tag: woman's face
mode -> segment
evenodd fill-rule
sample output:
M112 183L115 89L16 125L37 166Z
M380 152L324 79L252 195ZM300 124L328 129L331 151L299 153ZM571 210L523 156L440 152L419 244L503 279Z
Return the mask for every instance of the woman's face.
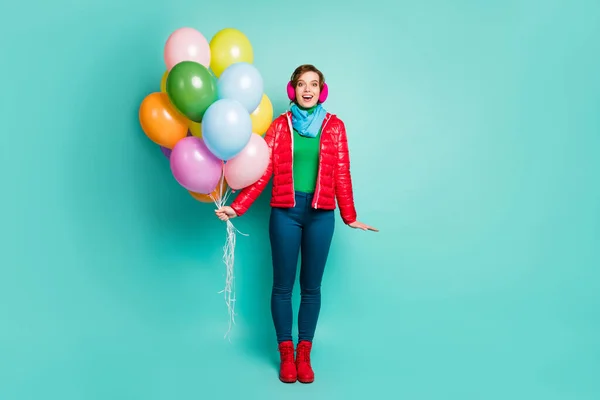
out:
M300 106L305 108L309 108L317 104L319 98L320 92L320 87L319 76L316 72L308 71L301 75L298 81L297 85L295 89L296 95L296 101Z

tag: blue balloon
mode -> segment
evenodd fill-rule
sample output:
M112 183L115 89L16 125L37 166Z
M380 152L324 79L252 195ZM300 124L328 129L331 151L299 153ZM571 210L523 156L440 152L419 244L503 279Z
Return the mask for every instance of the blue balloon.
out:
M219 99L230 99L239 101L246 109L251 114L259 105L263 95L264 87L264 83L261 75L256 67L249 63L245 62L238 62L231 65L224 70L217 82L217 94Z
M240 102L230 99L220 99L211 104L206 111L203 117L202 124L202 137L208 149L217 157L224 161L230 160L243 150L250 140L252 133L252 123L250 114L247 110Z

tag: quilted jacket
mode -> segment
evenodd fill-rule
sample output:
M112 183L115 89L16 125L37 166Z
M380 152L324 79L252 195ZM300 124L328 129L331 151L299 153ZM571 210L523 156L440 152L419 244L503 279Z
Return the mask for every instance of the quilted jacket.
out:
M316 209L332 210L336 208L336 199L340 209L340 214L344 223L349 224L355 221L357 217L354 204L347 136L343 121L333 114L327 113L323 124L320 141L320 164L316 186L313 198L312 207ZM271 207L290 208L295 206L293 174L293 134L291 118L289 110L277 117L270 126L265 135L265 139L270 151L270 159L264 175L255 183L241 190L231 206L239 217L243 215L262 192L273 175Z

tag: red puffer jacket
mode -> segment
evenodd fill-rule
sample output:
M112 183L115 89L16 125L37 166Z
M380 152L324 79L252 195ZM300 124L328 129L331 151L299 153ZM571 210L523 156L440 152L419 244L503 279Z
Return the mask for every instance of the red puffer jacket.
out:
M336 198L340 209L340 214L344 223L349 224L356 221L356 212L353 199L353 191L350 170L350 164L347 137L344 122L336 116L327 112L323 125L320 141L320 166L312 206L316 209L332 210L336 208ZM282 114L273 121L265 135L265 140L270 150L271 155L267 169L261 178L253 184L241 190L231 206L239 216L243 215L262 192L273 174L271 207L290 208L295 206L293 174L293 132L290 111Z

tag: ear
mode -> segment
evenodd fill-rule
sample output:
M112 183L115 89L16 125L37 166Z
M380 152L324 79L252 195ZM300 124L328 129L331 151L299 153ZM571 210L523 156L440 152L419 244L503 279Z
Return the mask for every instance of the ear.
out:
M295 100L295 90L293 86L291 81L289 81L287 87L287 93L288 97L291 101Z
M320 93L319 100L320 103L324 103L327 99L328 95L328 86L326 82L325 84L324 82L323 87Z

